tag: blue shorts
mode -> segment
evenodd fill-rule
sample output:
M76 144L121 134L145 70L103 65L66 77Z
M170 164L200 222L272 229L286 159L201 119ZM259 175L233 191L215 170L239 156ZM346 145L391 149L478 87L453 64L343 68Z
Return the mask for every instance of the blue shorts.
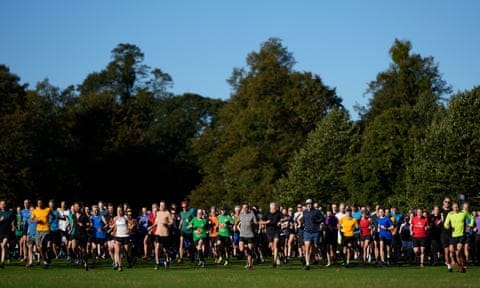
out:
M239 232L234 232L233 235L233 241L235 245L238 245L239 244L240 236Z
M319 240L319 233L317 232L312 233L305 231L304 230L303 237L304 243L307 242L313 243L314 245L318 245L317 244Z

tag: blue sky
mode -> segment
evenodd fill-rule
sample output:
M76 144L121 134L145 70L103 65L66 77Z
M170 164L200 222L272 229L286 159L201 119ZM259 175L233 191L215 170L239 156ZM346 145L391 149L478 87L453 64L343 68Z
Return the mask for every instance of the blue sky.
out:
M412 41L413 51L424 56L434 56L445 79L456 91L470 89L480 84L480 16L480 1L386 1L249 1L146 1L136 0L30 1L17 0L0 2L0 64L5 64L31 87L48 76L51 83L62 88L72 84L80 84L89 73L103 69L111 59L110 52L118 43L131 43L139 46L145 55L145 63L171 74L174 81L173 93L193 92L204 96L227 99L232 91L226 81L234 67L243 67L248 53L259 49L261 43L271 37L280 37L298 62L294 69L319 74L327 86L336 87L338 95L344 99L344 104L355 118L352 106L357 103L365 106L369 97L364 95L368 83L381 71L387 69L390 62L388 51L395 38Z

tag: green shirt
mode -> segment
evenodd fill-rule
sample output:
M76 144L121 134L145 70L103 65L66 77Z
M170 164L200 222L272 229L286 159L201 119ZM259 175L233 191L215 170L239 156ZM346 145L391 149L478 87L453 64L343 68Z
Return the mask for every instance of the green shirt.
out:
M448 229L448 226L450 223L451 227L452 237L456 238L459 237L464 237L466 218L467 218L467 214L462 211L456 213L452 211L448 214L444 224L444 227Z
M186 211L181 211L180 214L181 219L182 223L181 228L180 226L181 232L182 232L186 234L190 234L192 233L192 229L190 229L187 227L191 224L189 222L191 221L194 216L193 213L194 212L190 209L185 212Z
M228 215L218 215L218 235L224 237L229 237L231 234L230 225L233 225L234 223L232 216Z
M201 218L203 219L200 219L196 217L190 221L190 224L193 230L193 240L196 241L206 238L207 234L207 228L208 224L207 219Z

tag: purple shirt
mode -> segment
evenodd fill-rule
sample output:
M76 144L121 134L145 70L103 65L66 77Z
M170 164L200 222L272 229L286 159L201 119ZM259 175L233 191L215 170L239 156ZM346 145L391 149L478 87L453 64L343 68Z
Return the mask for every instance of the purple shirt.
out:
M479 235L480 235L480 216L476 216L478 217L475 217L475 225L476 223L477 230L476 234Z

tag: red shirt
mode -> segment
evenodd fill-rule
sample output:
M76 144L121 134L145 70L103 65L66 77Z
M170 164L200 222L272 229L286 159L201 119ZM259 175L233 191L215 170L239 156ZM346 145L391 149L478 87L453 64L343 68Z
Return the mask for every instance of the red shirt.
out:
M155 216L153 212L149 214L148 221L148 226L149 226L153 225L156 221L156 214ZM155 235L157 229L156 228L155 226L150 232L150 234Z
M361 232L361 236L367 236L371 235L370 224L371 226L370 220L367 218L361 218L359 222Z
M424 217L413 216L411 219L411 224L413 228L413 237L416 238L423 238L427 237L426 227L428 226L428 218Z

